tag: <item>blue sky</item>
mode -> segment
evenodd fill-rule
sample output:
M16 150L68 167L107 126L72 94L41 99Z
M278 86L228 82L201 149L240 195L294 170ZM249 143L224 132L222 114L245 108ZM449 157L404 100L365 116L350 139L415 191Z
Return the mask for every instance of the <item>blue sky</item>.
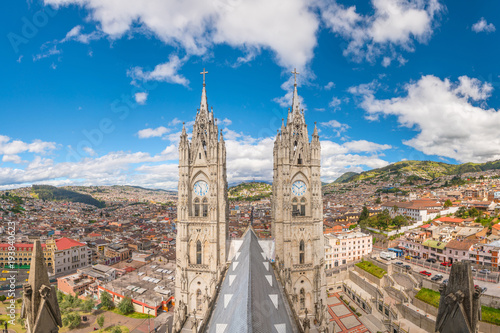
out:
M432 160L454 163L483 162L500 158L499 109L500 72L498 35L500 3L496 1L378 0L367 1L301 0L253 0L177 1L155 0L142 1L68 0L23 1L7 0L2 4L5 17L1 24L1 42L0 113L0 190L37 183L60 185L96 185L129 184L174 190L177 185L177 142L183 121L190 125L199 106L202 82L201 71L206 67L208 100L225 134L228 148L228 177L230 182L254 179L272 180L272 145L274 136L290 103L294 67L298 70L299 91L310 129L317 121L322 143L322 180L331 181L347 171L363 171L405 159Z

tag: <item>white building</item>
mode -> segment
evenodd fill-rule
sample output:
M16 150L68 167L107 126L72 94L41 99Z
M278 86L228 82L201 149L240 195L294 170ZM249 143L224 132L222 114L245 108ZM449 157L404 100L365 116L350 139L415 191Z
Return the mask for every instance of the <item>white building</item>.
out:
M85 244L72 239L64 237L59 239L47 241L46 246L53 252L54 272L55 274L62 273L71 273L76 271L77 269L86 267L90 265L92 260L91 250Z
M393 218L400 215L408 217L408 218L417 222L422 222L434 219L439 215L444 216L455 213L459 207L455 207L443 208L443 204L441 202L433 200L414 200L416 201L404 202L387 202L382 205L382 210L387 209L391 217Z
M325 234L325 268L328 269L342 265L355 260L360 260L362 256L370 254L372 251L372 236L364 233L351 231L352 232L346 232L335 234Z

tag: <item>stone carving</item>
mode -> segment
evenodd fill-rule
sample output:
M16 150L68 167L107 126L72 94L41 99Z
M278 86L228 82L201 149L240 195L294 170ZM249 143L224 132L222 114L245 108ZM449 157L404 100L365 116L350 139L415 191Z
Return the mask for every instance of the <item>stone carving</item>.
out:
M481 317L481 310L480 297L482 293L482 289L474 286L469 262L455 262L452 267L448 283L440 285L440 292L441 296L439 306L435 330L440 333L478 333L478 322Z
M55 288L50 286L47 270L45 266L43 252L40 241L36 240L34 244L29 276L28 283L23 285L23 304L20 317L26 319L26 333L57 333L62 325L61 316L57 300Z

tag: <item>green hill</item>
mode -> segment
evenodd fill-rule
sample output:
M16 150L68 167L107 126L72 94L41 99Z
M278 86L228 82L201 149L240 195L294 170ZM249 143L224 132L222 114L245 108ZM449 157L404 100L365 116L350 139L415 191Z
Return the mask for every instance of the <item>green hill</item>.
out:
M272 193L272 185L262 182L245 182L240 184L230 187L228 191L228 196L229 200L240 201L257 201L264 198L269 198Z
M349 180L355 176L359 175L358 173L354 172L346 172L334 181L334 183L340 184L338 183L345 183L349 181Z
M61 201L78 202L94 206L100 208L105 207L105 203L96 199L89 195L76 192L65 189L52 186L48 185L32 185L32 192L36 194L39 199L53 201Z
M500 169L500 160L482 163L468 163L456 165L441 162L429 161L403 161L394 163L382 168L375 169L356 174L349 172L344 174L331 184L335 184L358 181L365 180L381 180L390 176L406 178L406 180L431 180L441 176L450 175L458 175L470 172L477 172Z

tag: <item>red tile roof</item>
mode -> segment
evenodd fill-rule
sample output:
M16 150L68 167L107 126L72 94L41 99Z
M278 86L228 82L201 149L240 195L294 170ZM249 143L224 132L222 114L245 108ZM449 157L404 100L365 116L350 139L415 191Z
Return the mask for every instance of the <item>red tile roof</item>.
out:
M445 223L461 223L465 220L464 219L456 218L446 217L442 217L434 220L437 221Z
M66 250L76 246L85 246L85 244L69 238L65 237L58 239L54 242L56 242L56 246L58 250Z
M17 243L13 244L16 248L33 248L33 244L31 243ZM1 243L0 246L0 248L7 248L11 246L11 244L5 243ZM46 244L41 244L42 248L45 248L46 246Z
M496 223L498 224L494 224L492 227L493 229L500 230L500 223Z
M424 229L425 229L431 226L431 224L424 224L426 225L422 225L421 228Z

